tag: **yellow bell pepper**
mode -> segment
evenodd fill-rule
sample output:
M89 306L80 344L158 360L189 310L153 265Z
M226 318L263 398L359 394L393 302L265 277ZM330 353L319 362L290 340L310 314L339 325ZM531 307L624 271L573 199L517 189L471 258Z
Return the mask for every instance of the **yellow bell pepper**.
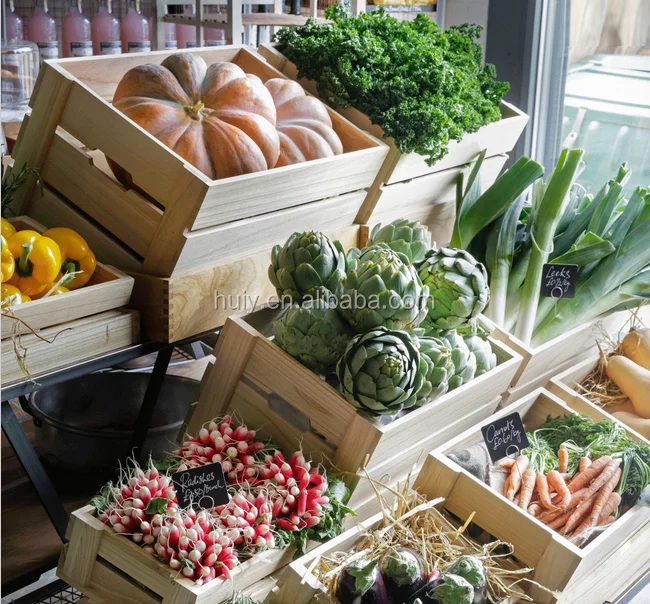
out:
M32 299L29 296L22 294L18 288L12 285L5 283L3 283L1 287L1 308L8 308L23 303L28 302Z
M67 287L60 285L51 293L48 297L59 295L64 293L68 293L70 291ZM31 296L32 299L40 299L44 297L47 292L51 290L55 283L51 283L43 291L38 294Z
M15 264L14 259L8 247L7 242L4 236L1 236L1 263L2 283L9 280L13 276L15 269Z
M45 288L56 282L61 266L61 255L58 245L55 241L32 230L25 230L17 232L8 238L7 242L10 251L15 260L15 272L9 283L18 288L23 294L30 296L41 293Z
M16 232L16 228L7 220L5 218L1 218L1 235L6 239L12 235Z
M83 271L76 275L69 281L62 282L68 289L73 290L84 286L91 279L96 267L96 259L94 254L90 249L86 241L80 235L70 228L62 227L56 227L47 230L43 235L52 239L59 245L62 259L61 273L58 278L59 280L65 272L70 272Z

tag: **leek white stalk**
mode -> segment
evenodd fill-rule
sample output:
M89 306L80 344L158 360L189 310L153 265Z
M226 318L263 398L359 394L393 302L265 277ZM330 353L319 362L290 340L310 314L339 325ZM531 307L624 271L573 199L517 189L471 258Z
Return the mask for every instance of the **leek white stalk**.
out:
M523 287L521 305L515 335L526 344L530 343L534 328L541 287L541 281L543 266L547 261L552 249L556 227L569 200L568 192L581 166L584 151L580 149L568 151L564 149L561 153L556 167L552 175L541 202L535 210L531 233L532 253Z

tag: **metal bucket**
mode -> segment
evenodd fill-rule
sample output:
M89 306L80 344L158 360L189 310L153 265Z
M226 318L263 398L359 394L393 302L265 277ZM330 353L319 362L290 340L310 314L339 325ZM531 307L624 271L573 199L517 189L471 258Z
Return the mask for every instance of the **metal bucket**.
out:
M129 373L96 373L34 392L29 399L29 411L34 417L36 442L41 456L48 464L69 472L82 473L114 471L127 452L135 423L149 380L149 374ZM140 461L146 460L150 454L154 459L162 457L174 448L174 443L191 404L197 400L200 382L181 377L166 376L153 419L141 452Z

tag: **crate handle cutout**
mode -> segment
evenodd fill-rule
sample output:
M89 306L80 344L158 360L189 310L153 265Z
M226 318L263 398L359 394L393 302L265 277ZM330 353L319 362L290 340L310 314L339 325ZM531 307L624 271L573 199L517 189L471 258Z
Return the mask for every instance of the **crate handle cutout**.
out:
M297 429L304 433L307 432L313 432L309 418L303 413L284 399L274 394L271 394L267 401L270 408L272 410Z

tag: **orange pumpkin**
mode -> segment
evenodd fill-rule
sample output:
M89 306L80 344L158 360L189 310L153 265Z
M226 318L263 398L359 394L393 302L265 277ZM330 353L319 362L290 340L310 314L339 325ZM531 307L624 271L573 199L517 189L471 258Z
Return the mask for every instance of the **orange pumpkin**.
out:
M213 180L274 168L280 153L279 136L275 129L276 111L271 95L257 77L248 75L234 63L218 62L208 66L201 56L189 53L170 54L161 64L144 64L129 70L118 84L113 100L114 107L119 110ZM118 180L130 186L130 176L118 166L108 160Z
M283 166L325 157L329 157L343 153L343 146L338 136L332 127L332 121L324 104L315 97L308 96L298 82L274 77L265 83L273 98L277 113L276 127L280 136L280 156L276 166Z

